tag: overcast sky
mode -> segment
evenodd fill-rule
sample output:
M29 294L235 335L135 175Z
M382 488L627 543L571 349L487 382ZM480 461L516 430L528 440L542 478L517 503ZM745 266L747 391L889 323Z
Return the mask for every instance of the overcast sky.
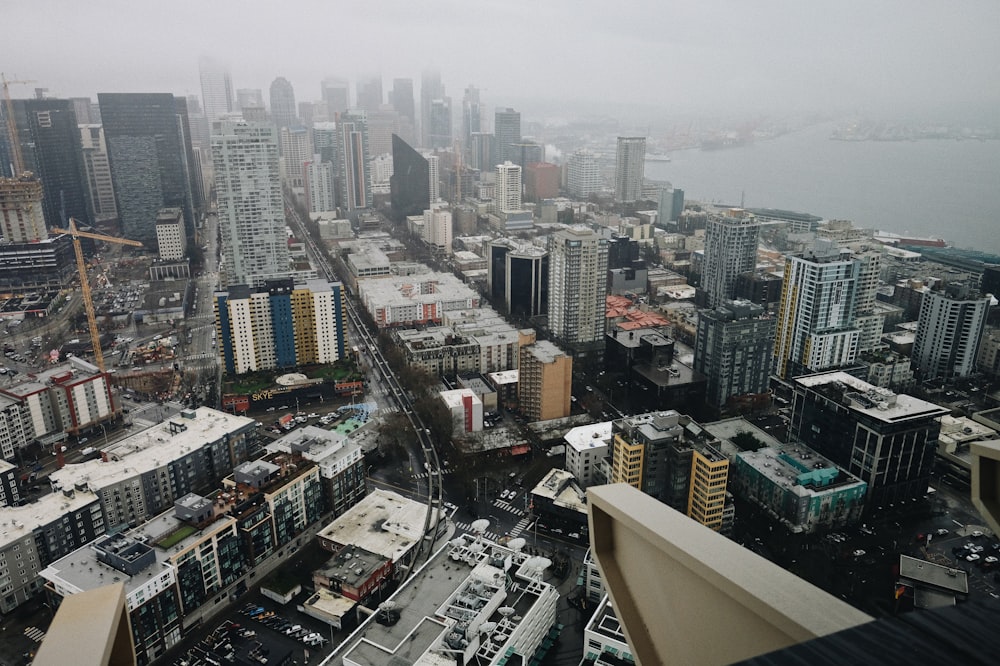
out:
M677 113L695 111L731 115L740 109L778 113L832 109L901 118L1000 117L1000 0L843 0L837 1L727 0L506 0L488 3L478 0L314 0L266 3L255 0L169 0L165 2L43 0L3 3L0 68L9 76L38 81L31 86L13 86L13 97L27 97L34 86L46 87L58 96L92 96L105 91L167 91L179 94L199 94L198 56L212 56L229 62L235 88L264 88L279 74L293 82L297 101L317 100L320 79L330 74L354 80L369 73L382 73L386 92L393 77L412 77L417 85L423 68L438 67L448 92L457 103L468 83L481 87L487 106L535 101L550 114L565 102L567 118L591 105L612 101Z

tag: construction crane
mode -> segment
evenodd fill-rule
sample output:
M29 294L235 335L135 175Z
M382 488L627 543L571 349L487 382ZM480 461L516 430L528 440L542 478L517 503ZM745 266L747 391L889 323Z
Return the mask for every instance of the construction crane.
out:
M16 178L22 174L24 166L23 160L23 156L19 139L17 125L9 90L9 84L30 84L36 82L32 80L8 80L4 74L0 74L0 81L2 85L8 134L11 156L13 172L12 176Z
M106 371L101 345L96 316L87 272L87 268L80 241L81 237L136 247L142 247L142 243L138 241L77 230L75 218L69 218L69 230L55 228L51 229L53 233L71 235L75 252L85 310L87 316L95 361L95 363L102 373Z

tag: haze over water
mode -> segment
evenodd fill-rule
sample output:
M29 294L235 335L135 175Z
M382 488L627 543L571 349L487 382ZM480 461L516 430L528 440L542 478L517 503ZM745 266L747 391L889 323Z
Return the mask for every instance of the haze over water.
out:
M773 139L721 150L688 150L671 153L672 162L646 162L646 178L666 180L685 191L686 199L738 205L744 193L746 207L770 207L809 213L829 219L849 219L858 227L880 229L894 233L943 238L955 246L1000 253L1000 141L955 140L885 141L836 141L828 139L834 125L824 124Z

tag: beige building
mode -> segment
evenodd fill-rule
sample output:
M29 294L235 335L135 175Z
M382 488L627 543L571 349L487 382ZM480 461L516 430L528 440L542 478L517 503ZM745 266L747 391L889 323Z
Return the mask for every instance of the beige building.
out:
M183 213L180 208L163 208L158 212L155 226L159 259L166 261L176 261L185 258L186 242Z
M42 183L28 173L19 178L0 178L0 234L6 241L18 243L34 242L48 237L42 206L43 192Z
M572 358L549 341L537 341L529 343L522 340L520 355L518 397L522 413L530 420L547 420L566 417L570 414L572 383Z

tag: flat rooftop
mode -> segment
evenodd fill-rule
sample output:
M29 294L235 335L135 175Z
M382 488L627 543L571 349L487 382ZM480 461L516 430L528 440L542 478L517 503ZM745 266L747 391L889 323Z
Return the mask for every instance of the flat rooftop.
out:
M968 576L966 572L960 569L937 564L905 555L900 555L899 570L899 576L910 580L914 582L929 585L960 594L968 594Z
M61 519L65 515L69 514L99 500L96 495L85 490L80 491L74 490L68 494L61 492L56 492L44 495L22 506L12 506L0 507L0 548L17 541L32 534L35 529Z
M108 462L99 459L69 465L50 474L50 481L54 487L66 489L80 486L98 489L127 477L132 477L155 469L171 460L178 459L192 450L241 430L255 427L254 419L227 413L206 407L200 407L194 410L186 410L180 414L133 435L103 450ZM193 418L185 418L183 414L193 414Z
M613 428L611 420L599 423L576 427L571 429L564 437L567 444L577 451L582 451L608 445L611 441Z
M829 394L825 387L841 388L839 400L854 411L887 423L895 423L908 420L939 417L949 413L948 409L906 394L893 394L885 389L880 389L843 371L825 373L796 377L793 382L814 390L832 399L837 399L839 396Z
M354 545L387 558L394 562L399 561L422 537L427 508L426 504L414 501L392 492L375 488L371 493L344 514L322 529L316 536L344 545Z

